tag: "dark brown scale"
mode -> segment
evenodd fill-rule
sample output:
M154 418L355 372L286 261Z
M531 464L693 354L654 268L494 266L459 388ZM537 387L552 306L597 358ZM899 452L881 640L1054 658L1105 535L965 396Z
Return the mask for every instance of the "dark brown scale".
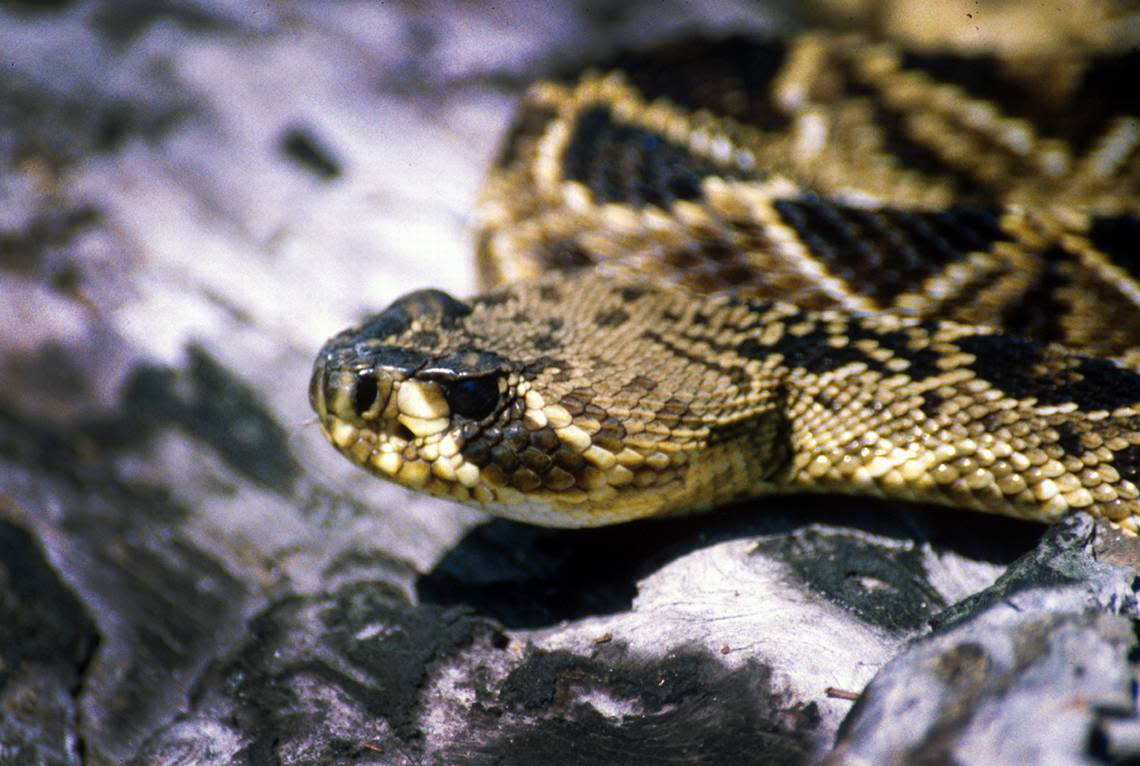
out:
M502 486L507 484L507 472L496 464L492 463L491 464L480 466L482 478L493 486Z
M542 486L542 481L538 474L526 467L520 467L511 474L510 479L511 486L522 492L532 492L538 489Z
M619 327L627 321L630 317L629 313L620 307L615 309L599 313L595 318L595 323L600 327Z
M673 248L666 251L663 260L668 266L681 272L688 272L697 267L700 262L700 257L698 253L694 248L688 247L682 248Z
M789 126L788 116L765 97L784 62L788 46L782 41L731 37L726 39L699 39L663 46L648 52L626 53L612 63L641 93L648 102L661 97L692 112L703 109L767 130L783 130Z
M544 486L548 489L555 491L563 491L569 489L577 482L574 476L561 468L555 466L548 471L543 478Z
M728 286L744 284L751 280L757 271L748 264L743 262L737 262L722 266L715 272L714 281L719 285Z
M541 287L539 295L545 301L551 303L556 303L560 301L561 297L560 293L556 287L548 285Z
M587 403L593 398L595 394L591 388L580 388L569 391L558 403L573 417L577 417L584 414Z
M523 451L519 458L522 465L540 475L544 473L551 467L553 462L551 456L533 446Z
M495 165L501 168L510 166L517 160L519 151L529 142L537 139L557 115L556 110L533 104L528 104L519 114L514 123L508 132L502 145L503 149Z
M530 442L531 434L527 428L519 422L514 422L503 428L503 439L505 444L517 452L521 452Z
M585 466L585 460L582 455L566 445L562 445L554 455L554 459L557 466L562 468L571 473L577 475Z
M506 444L500 444L490 449L490 459L497 465L506 471L511 471L518 467L519 461L516 451L510 446ZM470 460L470 455L465 451L464 454Z
M662 403L656 414L657 421L668 428L672 429L677 427L680 423L683 417L688 411L688 404L675 398L671 398Z
M1140 76L1140 50L1118 55L1092 57L1084 67L1084 72L1074 93L1058 93L1054 84L1059 80L1042 61L1037 76L1015 77L1008 65L999 58L991 55L965 56L951 54L908 52L902 57L902 68L922 70L937 81L958 85L972 98L997 104L1005 115L1028 119L1043 136L1065 140L1078 154L1086 152L1117 116L1125 114L1140 115L1140 97L1135 86Z
M593 402L592 401L587 403L584 409L584 413L586 417L599 421L600 421L608 417L607 411Z
M493 452L493 448L489 444L476 440L468 443L463 447L462 452L464 459L473 464L481 468L489 467L494 459Z
M574 238L562 238L544 243L541 247L535 250L535 257L552 269L566 271L587 267L595 263L596 259Z
M549 454L554 453L562 443L553 429L546 427L536 431L531 434L531 444L543 451Z
M532 336L530 340L531 345L536 349L543 352L553 350L561 346L559 340L549 333L543 333Z
M694 154L689 150L643 128L617 122L606 106L588 108L578 118L569 144L562 157L562 173L569 180L577 181L589 188L598 203L620 203L639 208L650 205L668 210L677 200L693 200L701 197L701 180L710 176L748 178L751 174L718 165Z
M638 374L633 377L627 385L627 389L645 393L652 392L657 386L657 382L643 375Z
M601 429L592 438L593 443L602 448L614 453L619 452L623 446L623 441L627 434L624 424L617 418L610 416L601 421Z

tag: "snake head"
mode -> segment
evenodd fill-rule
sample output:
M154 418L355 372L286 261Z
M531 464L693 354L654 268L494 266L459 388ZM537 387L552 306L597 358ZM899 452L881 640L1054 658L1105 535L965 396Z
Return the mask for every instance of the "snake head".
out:
M350 459L376 473L413 488L424 488L465 501L472 500L471 490L478 486L479 469L461 456L461 447L492 423L510 403L511 364L497 354L473 349L471 336L464 332L460 322L472 312L471 306L437 290L423 290L404 296L380 313L330 339L318 354L310 384L310 402L329 441Z
M733 498L755 481L751 468L736 470L732 456L753 448L747 438L771 442L765 414L772 398L735 369L702 364L694 356L668 350L672 341L661 336L676 312L696 310L688 295L582 275L549 277L461 301L433 289L404 296L382 312L331 339L317 356L310 389L311 403L330 442L354 463L399 484L476 506L494 514L550 526L596 526ZM756 416L764 423L743 428L735 421ZM762 453L756 464L768 470L777 463Z

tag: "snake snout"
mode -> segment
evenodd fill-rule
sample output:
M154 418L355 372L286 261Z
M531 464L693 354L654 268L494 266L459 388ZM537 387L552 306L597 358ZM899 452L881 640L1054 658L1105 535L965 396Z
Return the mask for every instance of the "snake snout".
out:
M323 357L319 357L315 363L309 384L309 402L312 410L323 420L327 412L325 392L325 363Z
M323 421L332 417L356 425L362 425L370 421L375 421L384 411L392 392L393 384L391 380L371 369L347 369L331 363L328 357L320 357L315 364L309 386L309 398L311 407Z

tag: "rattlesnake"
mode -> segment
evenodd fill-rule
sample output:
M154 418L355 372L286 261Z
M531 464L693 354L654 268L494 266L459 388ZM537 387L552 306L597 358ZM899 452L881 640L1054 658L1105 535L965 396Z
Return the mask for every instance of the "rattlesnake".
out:
M1136 531L1140 508L1140 219L1140 52L1006 57L911 52L851 36L808 34L786 40L692 39L622 56L606 66L539 82L529 90L483 196L478 266L487 293L462 301L434 289L414 293L329 341L317 357L309 396L326 436L348 458L386 478L516 519L553 526L587 526L696 510L761 493L807 491L858 493L976 509L1047 521L1079 508Z

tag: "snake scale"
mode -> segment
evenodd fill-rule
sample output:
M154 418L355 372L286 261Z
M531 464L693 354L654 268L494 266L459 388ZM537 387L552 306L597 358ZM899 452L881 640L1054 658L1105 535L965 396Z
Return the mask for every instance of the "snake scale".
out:
M382 477L512 518L550 526L591 526L693 511L764 493L852 493L972 509L1049 522L1077 508L1136 532L1140 507L1140 214L1140 51L1017 57L912 51L851 36L816 33L785 39L690 39L620 55L608 64L531 86L489 179L481 206L478 267L484 293L464 301L435 290L420 290L327 342L316 361L309 395L326 437L348 458Z

